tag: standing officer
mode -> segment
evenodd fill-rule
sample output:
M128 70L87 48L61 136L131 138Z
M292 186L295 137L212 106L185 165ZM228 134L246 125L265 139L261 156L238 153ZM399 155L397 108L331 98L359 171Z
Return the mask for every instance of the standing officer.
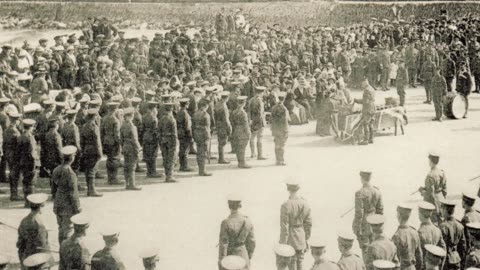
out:
M472 84L472 77L469 71L466 63L462 61L460 65L457 77L456 86L456 92L465 98L465 109L466 107L465 113L462 118L467 118L468 111L469 107L469 98L468 98L471 93Z
M398 251L398 256L401 270L409 270L422 269L423 263L423 256L418 233L415 228L409 226L408 222L412 210L411 206L404 204L400 204L397 208L397 217L399 224L399 226L396 231L392 238L392 240L396 246Z
M368 171L361 171L360 175L362 186L360 190L355 193L355 216L353 222L353 231L357 237L358 242L363 254L364 259L367 246L371 243L372 239L371 238L372 236L369 224L367 222L368 216L375 214L383 215L383 206L382 197L378 188L370 184L372 172Z
M426 252L425 257L425 270L438 270L443 261L446 256L446 252L444 248L434 245L425 245L425 248L424 246Z
M46 159L45 168L49 174L50 178L50 185L52 197L54 194L52 180L52 174L54 169L61 164L63 159L62 155L61 150L63 146L61 135L58 131L59 126L58 117L52 115L49 119L49 131L45 134L44 145L41 146L46 148Z
M159 140L158 133L158 120L157 116L158 112L157 109L158 103L154 101L149 101L147 105L146 112L143 116L143 158L146 164L147 170L147 178L157 178L162 176L162 174L158 173L156 169L156 161L158 150L158 144Z
M208 154L208 146L211 139L210 122L210 117L207 112L209 104L205 101L200 101L198 104L198 110L194 114L192 123L193 129L193 137L197 146L197 162L200 176L211 176L212 174L206 171L205 164L205 160Z
M54 205L53 210L57 217L57 222L59 227L58 238L60 244L71 235L71 217L81 212L79 196L77 175L71 166L75 157L77 150L76 146L67 146L62 148L63 164L54 169L52 174L52 178Z
M435 205L436 211L432 217L432 221L438 225L440 221L440 204L439 200L443 198L447 195L446 187L447 181L444 171L438 167L440 157L438 153L434 152L430 152L428 157L429 161L430 171L427 175L425 181L425 186L419 189L425 201Z
M288 245L284 244L279 244L274 247L274 251L276 255L276 262L277 270L287 270L291 264L291 262L294 256L295 256L295 252L294 248Z
M439 226L446 244L447 255L447 259L444 266L443 270L455 270L462 269L462 260L465 256L467 251L466 248L466 242L463 225L455 219L454 214L455 207L455 203L445 199L440 199L441 208L441 212L443 219Z
M100 133L99 128L96 123L96 116L99 110L92 108L87 111L86 123L82 128L80 135L80 142L82 151L81 156L81 163L84 170L88 189L87 196L96 197L100 197L104 195L97 193L95 187L95 175L97 170L97 166L102 156L102 146L100 138Z
M166 179L166 183L172 183L176 182L173 176L173 172L175 164L175 155L177 144L177 124L172 112L173 110L174 103L164 103L165 113L159 121L159 144L161 148L162 156Z
M158 253L158 251L153 249L146 249L140 253L140 257L142 258L143 265L145 269L146 270L156 270L156 265L159 260Z
M431 120L434 121L442 121L444 100L447 94L447 86L445 78L440 74L440 70L438 68L434 73L434 75L430 83L430 89L432 98L434 105L436 117Z
M103 237L105 243L105 247L101 250L97 251L93 256L91 260L91 270L125 270L125 267L117 251L116 252L116 247L119 241L119 232L114 230L106 230L101 233Z
M23 115L13 112L9 113L10 119L10 123L9 127L5 130L4 134L3 153L6 159L10 172L9 176L10 188L10 201L20 201L24 200L18 195L18 185L20 170L20 161L21 155L17 155L18 148L18 142L21 134L18 128L19 122L19 118Z
M471 243L472 245L468 255L466 256L465 263L465 269L467 269L471 267L479 268L480 266L480 223L476 222L472 223L468 223L466 226L469 234L471 238L470 237Z
M338 246L341 253L341 257L337 264L341 270L365 270L365 266L363 261L361 257L353 253L351 249L352 249L353 243L355 239L355 235L350 232L349 232L338 235Z
M227 104L229 98L230 92L224 91L220 93L221 99L217 103L214 110L214 117L216 122L216 126L218 141L218 149L219 157L218 164L229 164L230 162L225 159L224 154L224 148L227 143L232 131L232 127L230 121L230 116Z
M80 160L81 156L80 155L81 151L80 142L80 134L79 129L76 123L76 116L77 112L74 110L68 110L66 113L66 121L62 130L62 137L64 146L73 146L77 148L76 154L73 162L71 166L75 173L78 175L80 168Z
M314 260L314 264L311 269L314 270L338 270L340 269L336 263L329 261L325 258L326 250L326 246L324 241L316 239L316 240L311 242L310 245L311 249L311 253Z
M398 67L396 79L395 81L396 85L397 93L399 96L399 101L400 99L399 105L403 107L405 104L405 90L409 82L409 75L407 70L405 66L405 60L401 58L397 61L399 62Z
M288 269L293 270L299 270L303 269L302 265L304 257L304 253L308 248L307 242L310 237L312 224L311 214L311 210L306 200L301 197L297 193L300 188L300 184L298 180L291 178L286 181L286 183L289 194L289 198L286 202L282 204L280 214L280 237L279 244L287 244L291 246L295 249L295 255L292 259Z
M142 144L143 136L143 117L141 113L140 112L140 108L139 104L141 103L142 99L138 97L134 97L132 98L131 99L131 104L134 109L134 114L133 123L137 128L140 145L144 145ZM135 172L139 173L140 172L145 172L144 168L140 167L139 161L138 159L136 166Z
M188 98L181 98L180 101L180 110L177 112L176 117L177 128L179 144L179 160L180 166L179 171L184 172L189 172L194 170L188 166L188 155L189 149L193 139L192 126L192 122L191 117L188 112L188 107L190 99Z
M48 199L48 195L41 193L27 195L27 199L29 203L31 211L25 218L23 218L18 229L18 239L16 244L18 251L19 258L22 269L25 269L24 260L31 255L50 249L48 241L48 232L41 218L42 211L41 211Z
M406 65L408 70L409 78L409 83L411 87L415 88L416 86L417 77L417 73L419 58L419 54L414 42L410 42L412 43L409 43L405 50L405 57Z
M245 110L245 107L247 96L239 96L237 99L237 108L233 111L231 119L232 125L232 141L233 147L237 157L238 163L238 167L246 169L251 168L245 161L245 150L250 139L251 132L250 131L248 116Z
M433 245L445 248L445 243L443 239L442 234L440 230L437 226L432 223L431 218L432 214L437 210L433 204L424 201L419 203L418 210L420 222L421 223L418 232L420 243L424 257L428 256L427 255L427 251L425 249L425 245ZM423 262L426 263L426 257Z
M436 73L440 74L440 69L438 69L433 61L431 55L426 55L426 61L422 66L422 70L421 72L425 88L426 94L426 99L425 104L431 104L432 100L432 79ZM442 75L442 77L445 82L445 79Z
M374 270L374 261L379 260L385 260L392 261L398 264L397 248L393 242L388 238L384 234L384 227L385 219L383 215L374 214L367 217L367 221L371 228L373 235L371 244L366 248L366 252L364 252L364 259L367 270Z
M257 139L257 150L258 154L257 159L260 160L264 160L266 159L263 155L262 147L263 129L266 125L263 98L264 91L267 89L263 86L258 86L255 88L256 92L255 96L250 99L248 103L248 109L251 133L250 141L251 157L253 158L256 156L255 151L255 139Z
M127 190L141 190L141 188L135 185L135 169L140 151L141 151L141 146L138 140L138 135L136 127L133 123L134 109L131 107L124 109L124 120L121 127L120 132L120 145L119 145L122 149L125 161L124 166L124 176Z
M107 104L110 110L108 115L104 117L101 123L101 135L103 146L104 152L107 156L106 166L108 179L108 183L111 185L116 185L121 184L117 178L118 169L120 162L120 125L121 127L120 119L118 119L117 112L118 106L121 105L117 102L110 102Z
M236 255L242 257L246 263L246 269L249 269L250 263L250 259L252 258L256 245L255 243L254 228L248 217L238 212L242 205L240 196L232 193L228 198L228 205L230 210L230 214L226 219L222 221L221 225L219 241L219 269L223 269L220 266L223 259L229 255Z
M41 164L40 173L40 177L48 177L48 174L45 169L45 165L47 162L48 157L47 156L48 151L46 146L44 148L46 135L49 129L49 119L53 112L55 108L55 103L51 100L44 100L43 103L44 109L37 118L36 118L38 122L36 128L36 137L41 146L40 151L40 158Z
M357 103L362 104L362 119L361 119L363 127L364 136L364 140L359 144L365 145L369 144L373 144L373 140L374 134L373 125L376 108L375 105L375 91L367 80L362 82L363 94L362 99L354 99L354 102Z
M81 214L79 214L72 216L71 223L73 223L74 231L73 235L61 243L60 248L59 254L60 260L58 270L68 270L72 269L85 270L90 270L91 263L90 258L91 255L84 242L84 238L86 237L86 232L89 226L90 221L87 217Z
M18 144L18 148L15 154L20 157L20 176L23 177L23 191L25 199L25 207L28 207L28 196L33 193L33 184L36 177L36 168L39 167L39 157L37 151L37 144L35 139L33 135L33 127L36 123L35 120L29 119L24 119L23 122L24 133L19 137Z
M276 165L281 166L285 166L286 164L284 160L284 149L286 142L288 138L288 131L289 127L288 123L289 119L289 113L287 109L284 104L284 101L286 94L285 92L280 92L278 96L278 102L272 109L272 122L271 127L272 131L272 135L274 138L275 147Z

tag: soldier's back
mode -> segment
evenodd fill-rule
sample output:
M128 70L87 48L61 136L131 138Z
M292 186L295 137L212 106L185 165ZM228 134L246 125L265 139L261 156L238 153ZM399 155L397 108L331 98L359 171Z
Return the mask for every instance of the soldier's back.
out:
M123 270L126 268L125 267L119 256L117 252L108 248L105 248L101 250L96 252L93 256L91 262L91 270Z
M340 269L338 265L332 262L328 261L326 261L319 263L315 263L312 268L311 270L338 270Z
M361 257L355 254L351 253L342 255L337 264L340 270L365 270L365 266L363 261Z
M83 241L83 237L75 237L73 236L63 241L60 247L60 257L59 270L82 269L86 269L83 267L87 264L90 265L90 253L86 247Z
M430 224L422 224L418 230L419 237L422 248L426 245L429 244L438 246L442 246L441 242L443 242L442 239L442 235L440 229L432 223L428 223Z

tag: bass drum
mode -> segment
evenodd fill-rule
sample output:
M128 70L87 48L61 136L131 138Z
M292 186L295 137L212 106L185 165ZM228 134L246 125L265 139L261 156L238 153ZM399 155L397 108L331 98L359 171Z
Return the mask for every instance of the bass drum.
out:
M453 119L462 119L466 112L466 101L464 96L457 94L454 95L447 95L446 100L444 106L444 113L448 118Z

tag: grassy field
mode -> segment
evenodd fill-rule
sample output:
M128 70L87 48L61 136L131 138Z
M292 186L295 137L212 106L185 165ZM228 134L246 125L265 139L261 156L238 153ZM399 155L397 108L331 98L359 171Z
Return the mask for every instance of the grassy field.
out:
M258 25L278 23L285 26L294 25L299 26L325 24L342 25L361 22L371 17L394 19L390 3L359 3L351 2L335 4L335 9L330 13L331 2L266 2L244 3L136 3L132 4L122 3L69 3L62 5L58 3L0 2L0 16L14 15L29 19L54 19L58 9L57 19L67 22L73 22L80 21L89 16L106 16L116 21L129 22L125 24L135 25L141 22L154 23L161 26L172 24L208 24L213 22L213 16L223 7L229 10L242 8L250 21ZM475 13L480 13L480 4L473 2L421 2L417 3L403 3L402 19L413 15L420 18L430 18L439 16L441 9L448 9L451 16L461 16L470 12Z

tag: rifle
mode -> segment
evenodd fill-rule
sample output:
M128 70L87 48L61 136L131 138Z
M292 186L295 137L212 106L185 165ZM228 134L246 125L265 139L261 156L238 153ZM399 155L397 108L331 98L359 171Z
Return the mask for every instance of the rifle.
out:
M353 207L351 208L340 216L342 218L355 209L355 207Z
M6 227L14 230L18 230L19 229L11 225L5 223L1 221L0 220L0 225L4 225Z

